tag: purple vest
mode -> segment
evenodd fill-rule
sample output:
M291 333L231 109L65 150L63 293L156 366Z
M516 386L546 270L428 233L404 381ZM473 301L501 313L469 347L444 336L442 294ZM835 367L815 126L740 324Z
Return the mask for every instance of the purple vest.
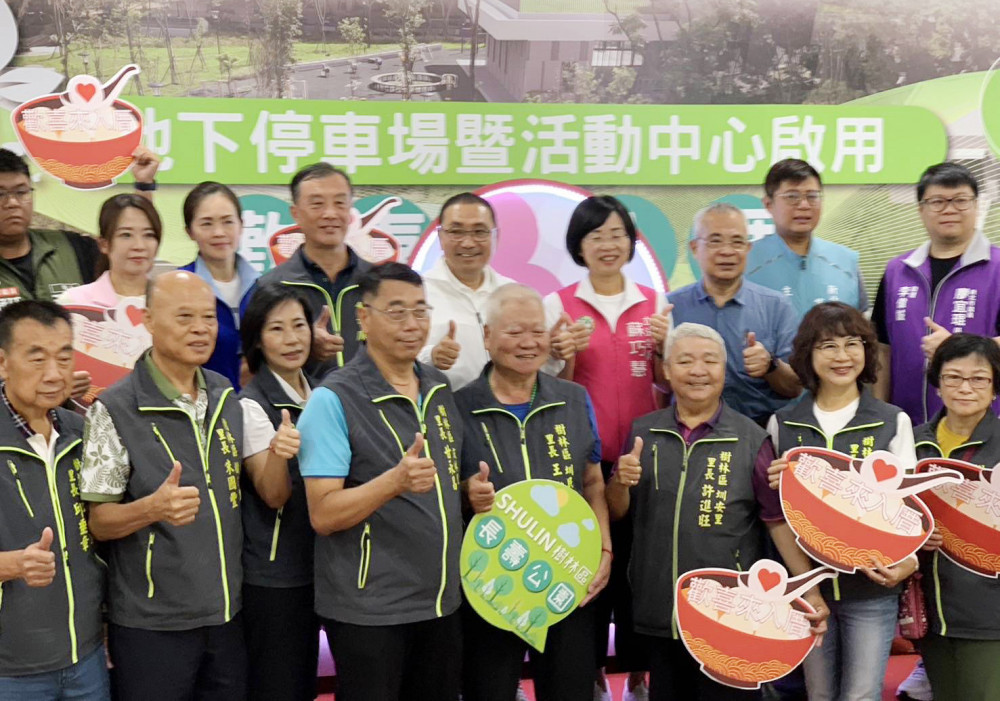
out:
M1000 248L991 245L978 233L957 265L940 283L936 295L931 292L931 269L928 244L888 262L884 276L885 318L891 352L891 402L909 415L915 426L926 422L943 407L940 398L926 380L926 362L920 348L921 339L928 333L923 320L926 315L953 333L964 332L993 337L1000 308ZM1000 409L999 401L993 404L994 411Z

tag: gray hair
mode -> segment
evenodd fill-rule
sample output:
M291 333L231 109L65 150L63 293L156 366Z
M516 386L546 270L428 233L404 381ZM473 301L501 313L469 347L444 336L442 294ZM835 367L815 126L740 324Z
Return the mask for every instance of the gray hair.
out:
M738 207L732 204L724 202L715 202L701 209L694 215L692 232L693 236L697 238L700 234L705 217L715 214L736 214L742 222L745 230L748 230L748 222L745 212Z
M502 313L503 306L509 302L520 301L534 301L544 310L542 299L541 295L534 289L526 285L518 283L509 283L501 286L492 292L486 301L484 311L485 325L494 326Z
M721 335L714 329L706 325L689 322L685 322L677 326L671 331L666 340L664 354L664 360L669 358L676 342L685 338L700 338L714 341L720 348L723 363L725 363L726 357L726 350L725 343Z

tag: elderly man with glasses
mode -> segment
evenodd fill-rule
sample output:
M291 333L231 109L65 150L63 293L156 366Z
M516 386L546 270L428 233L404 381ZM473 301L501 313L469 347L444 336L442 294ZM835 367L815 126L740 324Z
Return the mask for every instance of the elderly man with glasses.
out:
M462 448L462 422L444 374L415 360L426 341L431 313L419 274L401 263L386 263L365 273L358 281L362 304L357 310L358 322L368 341L345 367L332 374L314 391L297 425L301 433L300 472L304 478L311 522L317 533L315 548L315 606L326 627L338 674L338 701L453 701L458 698L461 661L461 626L459 620L459 551L462 535L459 462Z
M997 338L1000 334L1000 248L991 244L977 227L979 186L973 174L963 165L947 162L929 167L923 174L917 186L918 207L929 239L921 246L890 261L879 286L872 315L880 345L882 370L875 390L878 397L899 406L910 416L915 426L929 421L943 406L940 397L924 376L924 369L940 343L953 333L962 332ZM994 402L994 411L1000 410L1000 402Z
M726 381L723 395L728 405L762 425L775 412L802 391L799 380L787 362L797 327L796 314L783 295L744 278L747 256L751 246L745 216L739 208L727 203L714 203L695 214L693 238L690 247L702 271L702 279L670 294L675 324L690 322L706 325L717 330L724 340L726 348Z
M863 312L869 308L869 300L860 271L858 252L841 245L815 236L814 232L820 221L823 197L822 183L818 171L806 161L790 158L779 161L772 166L765 179L763 204L774 219L775 234L756 241L748 254L746 279L782 293L792 305L799 320L816 304L825 301L841 301Z
M436 309L428 336L428 343L421 351L419 360L433 365L444 372L456 390L477 378L488 359L484 344L484 309L488 296L498 288L513 281L495 271L489 264L493 252L496 224L494 210L487 200L473 193L465 192L450 197L441 208L438 234L443 256L425 276L427 299Z

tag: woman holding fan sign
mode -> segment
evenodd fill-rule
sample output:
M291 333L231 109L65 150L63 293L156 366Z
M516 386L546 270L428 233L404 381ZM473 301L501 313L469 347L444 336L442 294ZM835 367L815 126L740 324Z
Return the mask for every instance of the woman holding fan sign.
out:
M841 302L826 302L813 307L802 320L789 361L807 391L801 400L776 412L767 426L779 456L793 448L807 446L835 450L859 458L880 450L895 454L908 469L916 462L912 426L906 413L874 398L862 385L875 381L878 348L872 326L859 311ZM895 627L901 583L918 568L916 556L894 565L873 561L870 568L822 584L823 595L830 608L829 630L822 646L807 656L804 667L809 699L819 701L857 701L880 698ZM786 457L779 457L768 470L771 486L777 490L780 473L789 466Z
M1000 578L973 573L937 551L922 554L928 574L922 578L930 629L919 644L935 701L993 701L1000 698ZM1000 349L993 339L958 332L943 341L932 358L928 372L928 381L940 394L945 408L931 420L915 429L917 454L922 458L948 458L972 463L990 471L992 484L995 465L1000 461L1000 420L991 409L1000 376Z

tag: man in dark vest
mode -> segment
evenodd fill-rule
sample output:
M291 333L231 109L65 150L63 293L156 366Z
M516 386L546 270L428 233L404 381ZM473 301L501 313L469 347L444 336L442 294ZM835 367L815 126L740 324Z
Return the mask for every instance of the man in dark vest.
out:
M158 277L148 292L145 324L152 335L152 349L141 356L131 374L104 392L87 413L82 482L83 499L90 502L89 521L94 538L109 542L109 640L118 693L125 699L185 700L189 699L240 700L245 696L246 660L240 614L242 581L242 531L239 483L243 426L241 408L228 379L199 367L210 358L217 332L216 301L210 286L191 272L175 271Z
M94 553L80 498L79 477L83 419L60 407L70 392L73 370L72 327L68 313L53 302L28 300L6 306L0 316L0 466L0 546L0 699L89 699L103 701L110 699L101 614L104 572Z
M682 323L667 338L663 373L670 380L676 404L635 420L628 443L632 451L620 458L607 490L611 518L633 518L634 536L629 573L633 589L635 629L650 639L650 700L658 701L680 697L700 701L760 698L760 691L737 692L702 675L694 658L684 649L674 616L673 595L679 575L700 567L717 567L745 571L764 556L763 539L769 533L791 573L800 574L812 568L811 561L796 543L790 527L785 523L777 493L769 489L767 471L775 453L767 433L750 419L734 411L722 400L727 350L722 335L702 324ZM816 587L804 596L819 612L809 615L815 634L825 632L828 610Z
M539 372L549 355L550 337L540 294L525 285L510 283L497 288L485 301L485 346L491 360L477 378L455 395L466 429L462 458L463 487L473 511L484 512L492 508L494 491L524 480L545 479L563 483L580 493L592 507L602 536L601 563L579 608L549 630L545 653L530 652L537 698L543 701L573 701L590 697L594 688L594 663L597 614L589 603L607 583L611 568L612 548L600 460L601 447L595 412L587 391L583 386ZM470 607L463 608L464 637L463 698L467 701L507 701L515 697L527 644L512 632L503 631L482 620Z
M317 534L314 562L316 609L326 626L338 674L337 701L453 701L458 698L461 660L461 629L459 619L459 552L462 536L459 457L462 446L462 423L445 375L433 367L415 362L427 339L430 317L420 276L404 264L388 263L371 269L359 281L362 305L356 312L368 342L343 369L333 373L314 391L298 423L301 436L300 471L305 480L310 519Z
M346 173L324 162L320 162L303 168L293 176L290 187L292 200L291 213L305 238L304 242L287 261L260 278L259 286L275 282L293 286L306 295L314 321L314 337L310 361L306 368L307 374L318 381L331 371L341 367L351 359L360 346L355 310L360 298L358 279L372 266L345 243L352 203L352 185Z

